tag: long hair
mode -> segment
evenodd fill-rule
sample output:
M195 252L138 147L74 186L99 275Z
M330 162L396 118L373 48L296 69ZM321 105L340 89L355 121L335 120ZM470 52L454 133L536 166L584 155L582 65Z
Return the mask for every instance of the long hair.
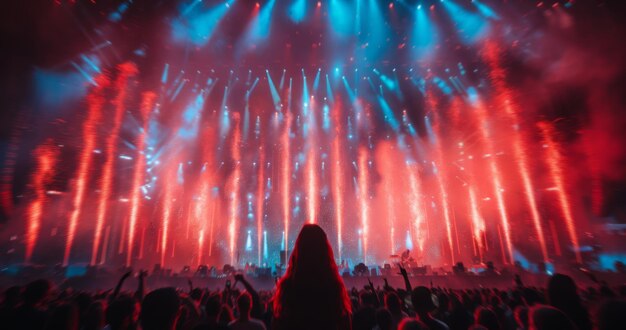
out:
M276 293L274 297L274 316L280 328L335 328L340 327L340 323L351 314L350 300L342 280L339 275L333 252L326 235L322 228L314 224L305 224L299 234L289 260L289 264L285 274L278 283Z

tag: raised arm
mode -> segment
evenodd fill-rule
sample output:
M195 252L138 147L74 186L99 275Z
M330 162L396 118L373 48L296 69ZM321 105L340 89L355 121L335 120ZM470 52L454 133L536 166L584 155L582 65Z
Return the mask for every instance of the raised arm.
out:
M254 288L245 278L242 274L235 274L234 277L236 282L241 282L244 286L247 292L251 295L252 299L252 305L251 315L256 318L262 318L263 314L262 306L260 296Z
M122 275L122 276L119 280L113 292L110 297L111 300L114 300L118 296L122 286L123 286L124 281L132 274L132 271L129 271Z
M141 270L140 271L138 277L138 287L135 296L136 299L141 302L142 301L144 296L145 296L145 278L147 275L147 271Z
M405 286L407 291L410 292L412 291L412 287L408 277L408 274L405 268L400 264L398 264L399 270L400 268L400 272L399 274L404 278Z

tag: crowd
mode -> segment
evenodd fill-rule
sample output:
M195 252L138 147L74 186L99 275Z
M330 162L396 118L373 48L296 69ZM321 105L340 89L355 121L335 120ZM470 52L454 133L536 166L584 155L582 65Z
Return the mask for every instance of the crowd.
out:
M124 282L131 276L130 272L123 275L115 289L101 292L79 292L68 289L58 291L49 280L36 280L22 287L15 286L4 289L0 306L0 329L32 329L111 330L128 329L159 330L242 329L404 329L490 329L566 329L626 329L626 286L611 288L605 282L581 290L569 276L556 274L550 278L545 288L525 286L519 276L508 290L481 288L457 290L444 288L420 286L413 288L405 270L400 268L405 284L404 288L393 288L386 283L377 287L371 282L363 288L346 289L335 264L332 250L322 229L315 225L305 225L297 239L286 274L278 281L273 291L256 290L243 275L234 275L234 285L228 281L225 288L218 290L194 287L191 281L186 289L159 288L149 292L144 284L145 272L139 272L137 291L130 293L121 291Z

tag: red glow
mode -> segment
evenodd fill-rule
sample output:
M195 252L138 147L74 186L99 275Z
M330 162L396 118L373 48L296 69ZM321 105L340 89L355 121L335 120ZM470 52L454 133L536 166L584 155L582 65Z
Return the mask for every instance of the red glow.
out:
M229 209L229 217L228 234L229 242L230 264L234 265L236 261L236 253L237 231L239 224L239 199L241 180L241 139L240 118L238 113L234 113L235 124L235 128L231 145L230 150L234 168L229 180L227 192L230 206Z
M558 144L554 140L554 131L552 126L548 123L544 122L540 122L538 126L541 131L546 150L546 160L550 174L550 178L555 186L561 210L565 221L566 227L572 246L575 251L575 255L577 263L582 263L582 257L580 251L579 243L569 198L566 190L564 177L562 169L563 163Z
M87 117L83 125L82 135L83 147L79 160L79 166L77 172L74 196L72 204L72 210L69 219L68 228L63 260L63 265L67 266L69 262L70 254L75 237L77 226L79 221L87 187L87 182L92 163L93 151L96 146L96 129L103 113L101 113L104 102L103 92L109 83L108 79L105 75L101 75L96 78L96 86L87 97L88 111Z
M102 169L102 174L100 184L100 194L97 208L96 225L93 240L92 252L90 264L95 265L96 263L98 250L100 246L102 231L106 218L111 191L114 172L115 159L117 158L117 145L121 126L125 111L125 101L127 97L128 89L127 91L128 79L137 74L137 68L133 63L127 62L118 66L119 74L115 82L115 88L117 95L113 102L115 108L113 118L113 126L107 136L105 143L105 162Z
M359 186L358 186L360 206L361 228L362 233L363 259L365 263L367 263L369 230L370 212L370 203L371 203L369 191L369 178L368 153L366 147L360 146L358 154L358 171L359 169L358 180Z
M34 152L37 162L36 170L33 176L31 184L36 196L34 201L32 201L28 208L28 219L26 235L26 243L25 262L29 263L35 246L38 239L44 203L46 198L45 187L47 183L51 180L54 174L56 159L58 155L58 151L52 146L51 141L49 141L39 146Z
M262 257L262 248L263 226L264 209L265 195L264 191L265 177L265 152L263 148L264 147L260 147L259 152L257 179L256 209L257 235L257 243L258 265L261 265Z
M127 249L126 254L126 267L131 266L136 228L139 215L139 210L141 206L141 186L143 186L145 166L145 155L144 151L146 134L148 130L149 116L153 108L156 95L151 92L147 92L142 95L142 101L140 109L141 113L141 119L143 123L143 129L138 135L135 143L137 152L133 176L133 186L131 196L131 208L129 217Z

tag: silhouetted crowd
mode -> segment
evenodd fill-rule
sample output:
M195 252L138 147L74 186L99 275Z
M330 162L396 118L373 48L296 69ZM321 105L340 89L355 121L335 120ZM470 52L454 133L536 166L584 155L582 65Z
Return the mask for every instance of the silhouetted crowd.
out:
M376 287L371 282L362 288L346 289L340 277L324 232L317 225L305 225L298 238L286 273L271 291L257 290L240 274L233 276L234 284L227 280L225 288L218 290L194 287L191 281L186 289L160 288L148 292L144 284L145 272L137 274L138 285L136 292L123 292L121 288L131 272L124 274L115 288L101 292L80 292L69 289L59 290L48 280L36 280L22 287L16 286L4 289L0 306L0 329L119 330L123 329L164 330L239 329L400 329L404 330L421 329L511 329L567 329L590 330L626 329L626 286L612 287L600 282L596 286L580 289L568 275L556 274L549 279L546 288L526 287L518 276L509 289L472 288L457 290L445 288L420 286L413 288L405 269L399 267L405 283L405 288L394 288L385 283Z

